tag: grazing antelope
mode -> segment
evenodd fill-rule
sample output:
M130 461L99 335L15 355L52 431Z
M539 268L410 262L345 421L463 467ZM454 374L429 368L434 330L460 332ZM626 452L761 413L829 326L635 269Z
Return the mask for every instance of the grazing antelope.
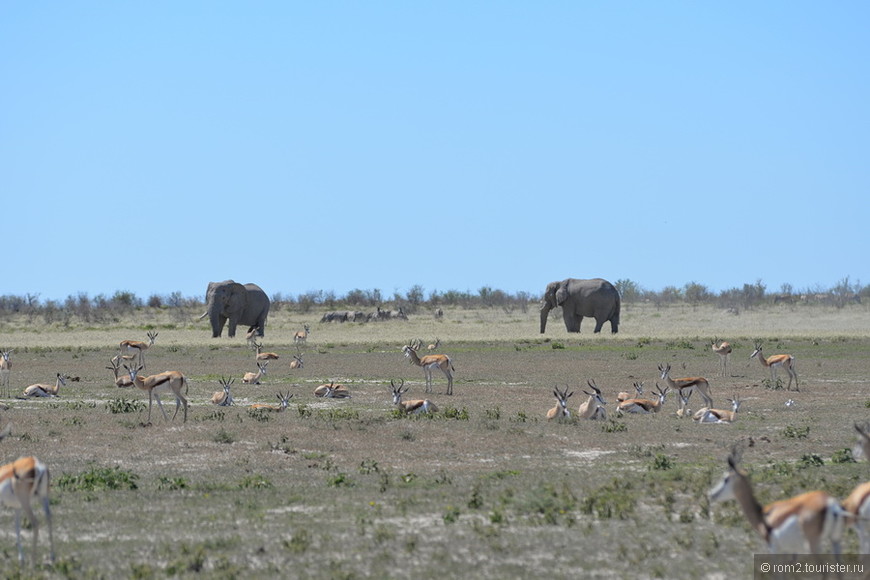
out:
M158 333L150 331L146 333L149 340L147 343L141 341L125 340L120 343L120 349L122 356L125 351L136 355L138 364L140 366L145 369L144 351L154 344Z
M619 392L616 397L617 402L622 402L634 398L642 398L644 393L644 388L642 380L641 382L634 382L633 385L635 392L634 394L624 391Z
M738 410L742 402L736 394L734 399L727 399L731 404L731 410L726 410L706 408L699 409L693 416L693 420L700 423L710 423L729 424L736 421Z
M314 389L313 393L316 397L325 398L351 398L349 390L343 385L340 384L336 385L333 381L329 384L323 384Z
M606 411L603 406L607 404L603 398L601 392L596 386L593 380L587 380L588 386L592 388L594 392L583 391L588 397L586 401L579 406L578 411L578 419L602 420L606 420Z
M649 399L641 399L637 398L624 400L617 405L617 414L620 415L625 412L643 414L658 413L664 404L666 396L670 389L667 385L663 391L658 384L656 386L657 392L655 400Z
M572 416L567 404L568 399L574 394L572 390L569 394L567 384L564 391L561 391L555 386L553 393L558 403L553 407L549 409L546 415L547 420L558 419L567 419Z
M302 354L292 356L294 360L290 362L289 367L292 369L303 369L303 361Z
M426 382L426 387L425 392L431 392L433 377L433 370L438 367L447 378L448 383L446 395L453 395L453 373L455 369L447 355L439 354L426 355L421 358L418 355L414 346L414 342L403 347L403 351L406 357L410 359L411 363L423 368ZM419 343L416 347L419 348Z
M57 372L57 377L55 385L53 386L46 384L34 384L26 387L21 398L40 397L54 397L58 396L59 388L66 385L66 377Z
M250 384L260 385L260 379L267 374L266 369L268 362L262 363L257 363L258 368L258 372L246 372L242 380L243 383Z
M782 367L788 372L789 380L787 390L790 390L792 380L794 380L796 387L795 391L799 391L799 386L797 374L794 365L795 357L787 354L781 354L775 355L765 358L762 352L762 346L760 342L756 342L755 349L749 359L757 357L762 366L769 368L771 372L771 378L775 387L777 380L777 368Z
M391 381L391 389L393 400L393 404L401 411L406 414L433 413L438 411L437 406L428 399L418 400L402 401L403 395L409 390L410 386L404 388L404 381L403 379L397 387L392 379Z
M738 467L738 461L733 450L728 459L728 470L721 481L710 490L710 501L722 501L734 499L738 502L751 527L757 531L772 553L821 553L823 541L831 541L834 554L840 554L840 544L845 522L845 513L838 501L822 491L810 491L785 500L776 501L762 508L754 494L748 475Z
M256 358L257 361L262 361L275 360L279 359L279 355L273 352L262 352L263 345L260 343L254 342L254 346L257 353Z
M135 386L149 394L148 425L151 421L152 399L156 400L165 420L169 420L159 396L160 392L171 391L176 398L176 408L173 417L174 422L181 404L184 410L183 422L186 422L188 410L188 401L182 393L182 387L186 391L188 387L187 378L179 371L165 371L152 376L143 377L138 374L143 369L141 365L135 369L125 366Z
M218 391L214 393L211 399L212 404L220 406L231 406L234 404L234 400L230 391L230 388L235 379L233 378L221 378L219 382L222 386L222 391Z
M280 405L271 405L259 403L253 404L249 407L253 410L273 412L281 412L285 411L289 403L289 399L293 397L293 394L289 392L283 395L280 391L276 395L280 402Z
M46 465L34 457L22 457L13 462L0 466L0 503L15 510L15 524L19 563L24 563L24 555L21 538L21 515L25 515L30 523L33 532L32 565L36 565L36 553L39 531L39 525L31 505L34 498L38 499L42 504L48 529L50 548L50 559L53 564L55 559L52 522L49 498L50 473Z
M10 374L12 367L12 362L10 358L13 351L13 349L0 351L0 383L5 389L4 397L9 398L9 388Z
M297 331L294 335L293 339L295 344L302 344L306 342L310 331L309 325L305 324L302 331Z
M427 350L431 352L432 351L437 349L440 345L440 339L436 335L436 339L434 343L430 344L427 346Z
M718 340L714 339L711 343L711 350L720 356L720 360L721 372L721 376L727 376L727 364L733 349L728 342L722 342L717 345Z
M704 400L706 406L711 408L713 404L713 400L710 394L710 389L709 382L704 377L691 377L672 379L670 376L671 364L664 365L660 364L658 368L661 373L661 379L666 381L671 389L686 395L687 400L696 388L700 395ZM688 390L688 394L683 392Z
M113 372L115 386L120 388L133 387L133 382L129 374L123 376L119 375L120 367L119 357L113 357L110 361L111 366L105 367Z

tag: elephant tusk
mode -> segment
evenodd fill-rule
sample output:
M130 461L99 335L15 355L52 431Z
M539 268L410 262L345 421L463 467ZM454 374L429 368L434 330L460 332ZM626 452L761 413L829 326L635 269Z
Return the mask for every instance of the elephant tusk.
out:
M198 318L198 320L200 320L208 316L208 311L205 312L205 313Z

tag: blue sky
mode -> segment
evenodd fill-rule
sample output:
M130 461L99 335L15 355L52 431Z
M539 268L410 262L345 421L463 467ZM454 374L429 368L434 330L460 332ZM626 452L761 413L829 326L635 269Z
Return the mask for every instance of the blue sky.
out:
M844 279L869 284L870 139L870 5L865 2L283 2L7 2L0 5L0 187L5 266L0 293L62 299L71 294L203 294L209 280L257 281L269 294L378 289L388 296L419 284L429 291L495 289L541 293L547 282L572 276L629 279L650 290L699 282L715 292L760 280L773 292L786 282L798 289L829 287Z

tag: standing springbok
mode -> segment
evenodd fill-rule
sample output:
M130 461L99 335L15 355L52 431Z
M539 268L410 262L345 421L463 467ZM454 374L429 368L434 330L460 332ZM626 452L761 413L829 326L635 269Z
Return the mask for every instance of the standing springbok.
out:
M418 355L414 344L420 344L411 342L403 347L403 351L406 357L410 359L411 363L423 368L426 384L425 392L429 393L432 390L433 372L434 368L439 368L447 378L448 382L446 395L453 395L453 373L455 370L450 359L447 355L437 354L427 355L421 358Z
M606 420L606 411L604 407L607 403L603 398L600 390L598 389L593 380L589 379L587 383L590 388L592 388L593 392L583 391L588 397L586 401L579 406L577 415L579 419L602 420Z
M776 388L777 378L777 368L781 367L786 370L789 376L789 380L787 390L790 390L793 379L796 386L796 391L799 391L798 377L794 365L795 358L793 355L783 354L773 355L765 358L762 352L762 346L760 342L756 342L754 350L749 359L757 357L762 366L770 369L771 373L772 386Z
M310 327L306 323L303 327L303 331L297 331L294 335L293 339L295 344L304 344L307 340L307 338L310 332Z
M700 423L707 423L730 424L737 420L737 412L742 402L736 394L733 399L725 399L731 403L731 410L727 410L706 408L699 409L693 416L693 420Z
M246 334L246 341L247 345L253 349L253 346L256 341L257 335L258 337L259 327L257 326L252 326Z
M663 391L657 383L656 388L657 392L655 400L649 399L643 399L637 398L624 400L617 405L616 409L618 415L625 413L647 414L654 413L658 413L664 404L666 396L670 389L666 386Z
M59 388L66 385L66 377L59 373L58 372L55 385L43 384L34 384L25 388L22 398L41 397L54 397L58 396Z
M289 399L293 397L293 394L289 392L285 394L278 392L276 396L280 400L280 405L271 405L259 403L253 404L249 408L253 410L269 412L284 412L289 404Z
M144 351L154 344L158 333L150 331L146 333L149 340L147 343L141 341L127 340L121 341L120 345L120 349L122 356L125 351L131 354L136 354L138 366L145 368L145 364Z
M776 501L762 508L754 494L748 475L738 467L737 455L733 449L727 460L728 470L721 481L710 490L710 498L712 502L734 499L738 502L751 527L758 532L772 553L821 553L823 541L830 541L835 554L840 554L840 545L846 518L846 514L838 501L823 491L810 491L785 500Z
M149 403L147 424L151 424L152 398L156 400L166 422L168 418L159 396L161 392L172 392L176 400L176 408L173 417L174 422L181 404L184 409L183 422L186 422L188 410L188 401L182 393L182 389L188 390L188 381L180 371L165 371L152 376L143 377L138 374L143 369L141 365L135 369L125 366L135 386L140 389L147 392L149 396Z
M243 383L250 384L260 385L260 379L267 374L266 369L268 362L262 363L257 363L258 368L258 372L246 372L242 380Z
M11 463L0 466L0 503L15 510L15 524L19 563L24 563L24 554L21 537L21 515L25 515L30 523L33 535L32 564L35 567L37 559L36 553L39 531L39 525L31 505L34 498L40 500L44 512L49 536L51 563L55 562L52 521L49 497L50 474L47 466L36 458L32 457L22 457Z
M211 400L212 404L220 406L233 406L234 400L230 391L230 388L235 379L233 378L221 378L219 381L222 387L222 391L214 392Z
M12 367L11 355L13 351L12 349L0 351L0 383L4 388L4 397L9 398L10 393L9 389L10 379L10 374Z
M718 339L714 338L711 344L711 350L720 356L721 377L727 376L727 364L733 349L731 345L727 342L722 342L717 345Z
M410 386L405 387L403 379L398 386L391 379L391 388L393 403L400 411L406 414L433 413L438 411L437 406L428 399L418 400L402 401L403 395L409 390Z
M670 376L671 364L660 364L658 368L661 373L661 379L666 381L668 385L671 389L679 392L689 398L696 388L700 395L704 400L706 407L712 407L713 400L710 394L710 389L709 382L704 377L691 377L672 379Z
M574 393L572 390L569 394L567 384L564 391L560 391L558 387L555 387L553 393L558 403L553 407L549 409L546 415L547 420L558 419L568 419L572 416L567 404L568 400Z

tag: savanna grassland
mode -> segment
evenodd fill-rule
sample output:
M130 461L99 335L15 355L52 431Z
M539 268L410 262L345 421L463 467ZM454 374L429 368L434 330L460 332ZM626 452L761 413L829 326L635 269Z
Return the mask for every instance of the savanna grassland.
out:
M619 335L593 335L588 319L580 335L568 335L557 312L544 336L538 333L538 310L446 310L442 320L420 312L406 322L319 324L321 313L272 312L263 347L279 354L260 386L240 384L243 373L257 369L244 337L212 339L207 324L149 309L99 326L42 324L22 319L0 321L0 348L13 348L12 395L0 417L13 431L0 445L5 459L35 454L51 468L57 563L49 566L43 526L36 570L17 565L12 511L6 509L0 518L0 566L4 577L141 578L191 577L228 578L750 578L753 553L763 548L734 502L710 505L706 493L723 472L728 449L739 441L758 496L764 503L818 487L843 498L857 483L870 479L870 463L853 460L854 423L870 420L870 308L779 305L734 314L709 307L626 305ZM677 376L702 375L709 378L717 408L736 393L744 402L733 425L701 425L675 416L677 399L672 393L659 415L615 417L615 395L640 380L652 391L660 363L671 363ZM188 421L164 421L156 405L147 425L147 395L140 390L115 388L108 365L122 339L145 340L148 329L160 333L146 357L148 373L181 370L190 380ZM441 409L433 416L400 417L391 406L389 380L405 379L411 398L424 395L423 372L402 357L401 346L417 336L427 344L438 338L456 368L455 395L446 397L444 376L436 372L432 399ZM605 422L546 422L554 385L571 387L575 410L589 378L602 389L610 412ZM780 389L751 354L755 340L763 340L765 354L788 353L796 357L801 392ZM53 383L56 372L74 377L55 399L15 400L31 382ZM354 397L348 400L317 400L311 391L330 380L346 385ZM294 393L286 413L256 414L246 407L255 402L274 403L277 391ZM222 377L234 377L235 407L215 407L209 402ZM714 336L734 346L727 377L719 376L719 358L709 348ZM310 324L302 370L292 370L293 333ZM848 532L845 549L856 550L855 533ZM30 533L25 531L25 551L30 554ZM170 417L175 406L164 397Z

